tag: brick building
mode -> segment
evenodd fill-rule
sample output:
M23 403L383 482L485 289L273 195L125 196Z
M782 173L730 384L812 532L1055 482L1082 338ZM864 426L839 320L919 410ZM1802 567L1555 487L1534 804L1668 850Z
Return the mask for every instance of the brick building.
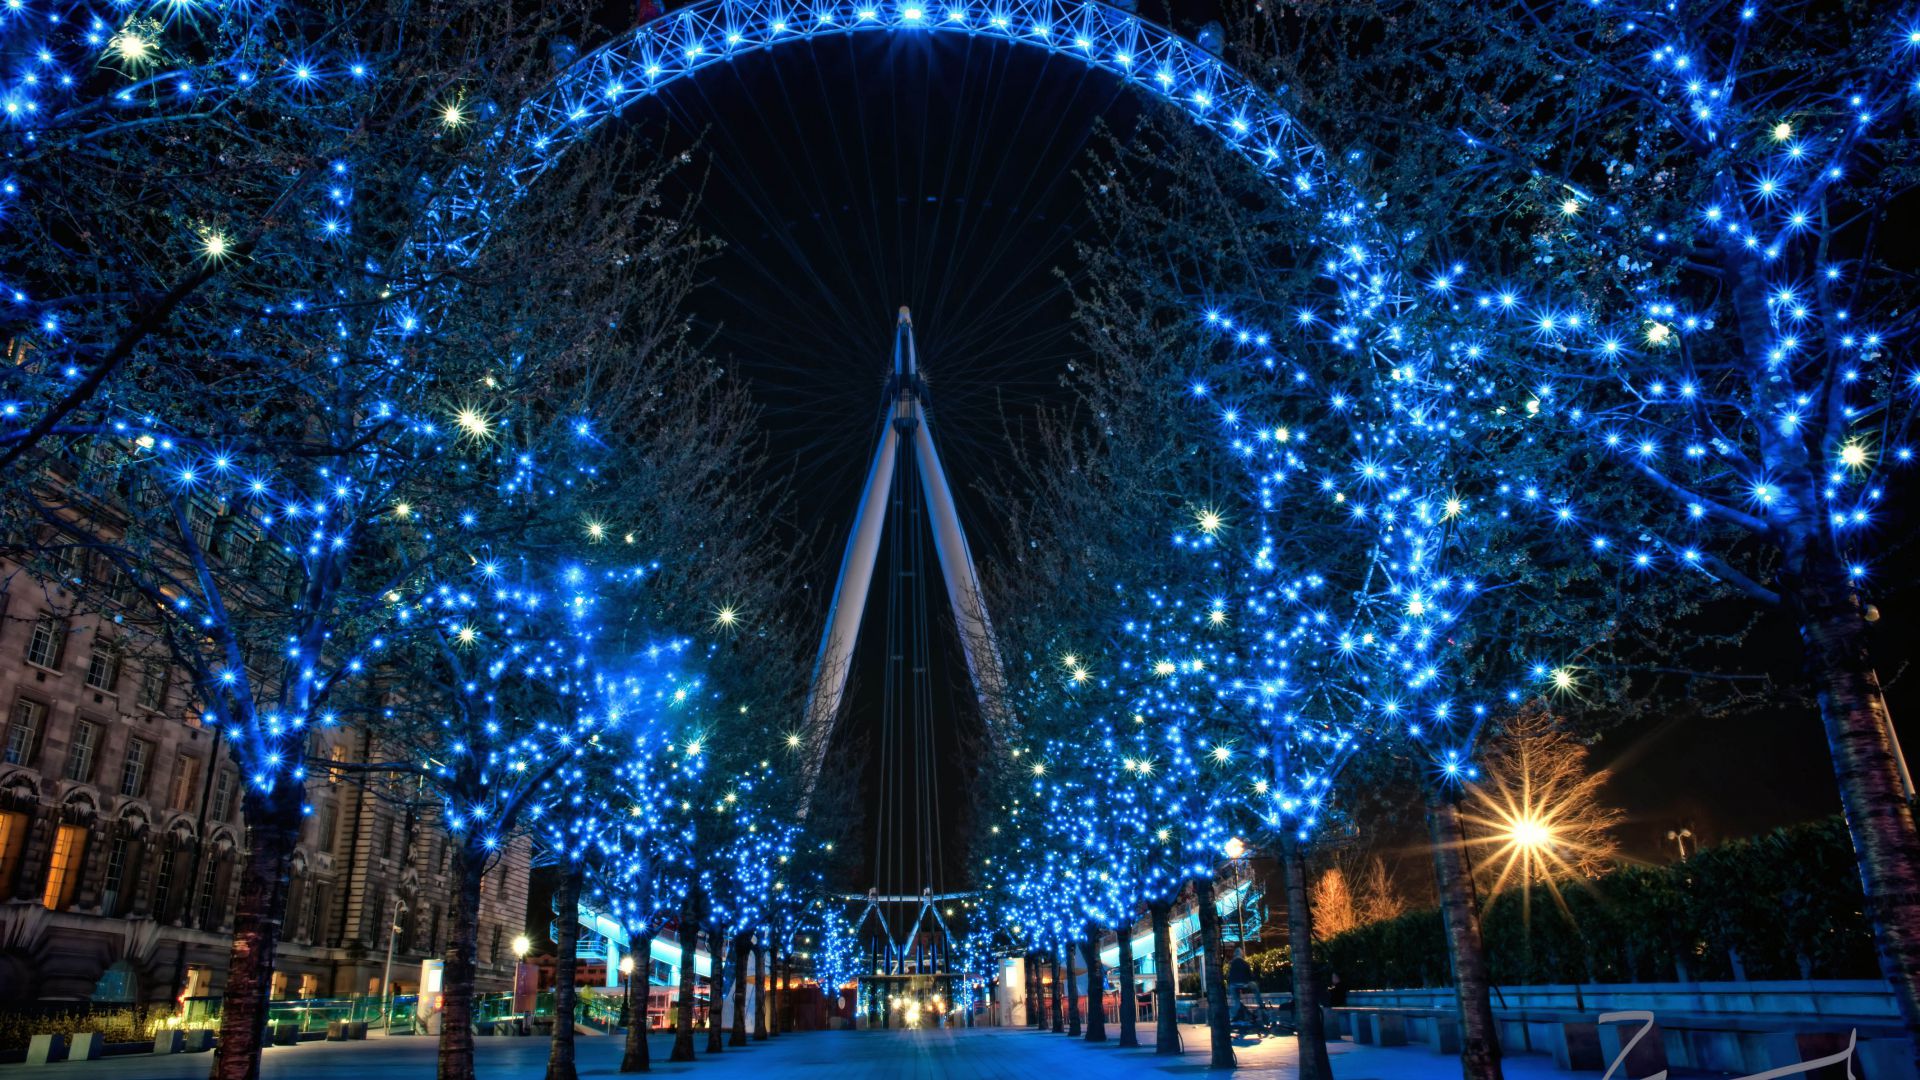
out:
M201 724L180 677L159 661L133 661L117 653L95 617L64 618L64 590L0 562L0 783L0 1000L161 1001L222 991L239 866L246 841L237 773L216 728ZM375 795L341 773L314 767L308 780L312 812L300 836L273 990L275 997L321 997L380 991L390 932L397 918L393 972L398 992L414 988L422 958L440 955L450 937L451 853L430 806ZM485 879L480 917L479 988L510 990L515 961L510 944L527 927L528 845L517 841ZM308 753L314 761L370 761L378 749L372 729L349 722L315 736Z

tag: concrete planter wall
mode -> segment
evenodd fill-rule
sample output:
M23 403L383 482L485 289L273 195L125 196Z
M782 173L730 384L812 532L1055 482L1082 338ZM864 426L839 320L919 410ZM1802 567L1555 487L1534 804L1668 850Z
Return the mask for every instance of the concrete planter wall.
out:
M1572 983L1500 988L1494 999L1495 1009L1581 1009L1598 1012L1644 1009L1659 1013L1714 1014L1777 1014L1798 1017L1829 1016L1901 1022L1891 990L1880 980L1784 980L1766 981L1580 985L1578 993ZM1353 991L1348 996L1352 1005L1453 1008L1456 1000L1451 987L1437 988Z

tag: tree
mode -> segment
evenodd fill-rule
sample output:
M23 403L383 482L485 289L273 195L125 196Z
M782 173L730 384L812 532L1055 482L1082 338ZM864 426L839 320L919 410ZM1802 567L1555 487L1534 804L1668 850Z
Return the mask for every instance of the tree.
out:
M582 383L578 362L610 329L597 281L668 283L668 271L684 273L679 226L641 197L595 201L582 177L542 187L556 201L499 221L487 252L394 258L433 210L419 179L452 171L468 156L466 96L508 105L549 60L526 42L549 32L496 6L456 4L352 14L361 53L336 52L340 19L319 10L124 23L107 44L116 61L49 94L53 130L9 129L21 168L58 173L51 198L9 219L21 240L9 260L42 314L6 372L9 552L36 570L64 557L87 583L65 614L118 626L125 648L185 669L205 722L216 725L247 783L242 806L250 827L215 1074L237 1078L256 1073L290 854L304 808L307 733L374 710L399 607L389 600L446 571L444 538L456 531L477 548L490 538L452 515L433 517L433 496L475 491L469 464L489 418L468 406L489 379L536 368L555 385ZM630 215L588 235L553 229L555 206L614 208ZM74 34L98 34L97 20L73 19ZM553 288L564 266L578 292ZM92 252L81 261L65 254L77 240ZM87 222L91 240L58 222Z
M1910 1029L1920 1025L1920 855L1872 654L1876 552L1911 425L1907 375L1895 355L1912 330L1907 271L1889 262L1885 236L1911 188L1913 9L1716 5L1679 9L1498 4L1470 10L1410 2L1249 12L1257 68L1293 87L1298 110L1325 140L1364 162L1389 232L1407 238L1401 264L1429 287L1434 364L1414 375L1435 408L1458 411L1449 439L1471 443L1484 428L1525 425L1535 456L1488 505L1553 533L1594 561L1692 585L1699 597L1769 612L1798 638L1808 687L1819 702L1883 962Z
M1397 917L1405 912L1407 906L1388 874L1384 859L1376 855L1361 862L1361 869L1352 873L1338 862L1321 872L1310 888L1309 903L1314 913L1314 930L1319 939L1324 940L1347 931Z
M1534 709L1508 726L1490 747L1481 767L1481 780L1471 782L1464 815L1471 847L1479 852L1475 871L1487 895L1501 891L1512 881L1525 888L1537 883L1557 891L1555 881L1596 877L1611 867L1618 847L1610 831L1625 818L1623 812L1603 802L1602 790L1613 774L1589 765L1587 748L1572 737L1551 714Z

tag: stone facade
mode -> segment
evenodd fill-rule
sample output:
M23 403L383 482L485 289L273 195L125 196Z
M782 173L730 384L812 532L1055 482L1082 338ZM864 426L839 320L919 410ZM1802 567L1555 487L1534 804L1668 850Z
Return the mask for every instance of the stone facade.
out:
M220 993L224 982L238 867L246 843L238 776L216 728L202 725L179 677L155 662L122 661L92 645L101 637L89 618L61 619L62 591L0 562L0 797L0 1000L157 1001ZM274 986L274 997L323 997L380 992L391 924L400 912L392 960L396 993L415 988L422 958L439 955L451 937L452 855L429 806L365 789L348 774L315 766L309 777L310 814L296 857ZM480 917L478 988L510 990L515 962L510 943L526 929L530 848L517 841L487 874ZM347 723L315 736L308 755L315 761L370 761L379 748L368 726Z

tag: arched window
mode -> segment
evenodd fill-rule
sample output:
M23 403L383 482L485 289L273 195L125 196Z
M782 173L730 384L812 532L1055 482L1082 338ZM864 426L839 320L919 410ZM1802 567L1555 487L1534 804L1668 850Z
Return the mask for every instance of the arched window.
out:
M106 835L107 852L101 878L100 913L108 917L121 917L131 907L139 882L141 868L151 828L145 814L139 807L127 807Z
M52 911L65 910L75 904L84 875L92 832L92 824L97 817L97 808L91 795L84 791L76 791L68 795L55 821L41 897L41 904Z
M130 961L122 959L109 966L103 973L94 988L90 1000L97 1003L123 1003L131 1005L139 1000L140 979L137 970Z
M149 909L156 921L164 925L176 923L181 917L180 907L189 890L196 840L191 823L183 818L174 822L161 842L154 865Z
M223 830L212 834L206 855L202 861L195 894L195 907L193 925L204 931L217 931L225 924L228 912L227 896L230 890L236 847L232 834Z

